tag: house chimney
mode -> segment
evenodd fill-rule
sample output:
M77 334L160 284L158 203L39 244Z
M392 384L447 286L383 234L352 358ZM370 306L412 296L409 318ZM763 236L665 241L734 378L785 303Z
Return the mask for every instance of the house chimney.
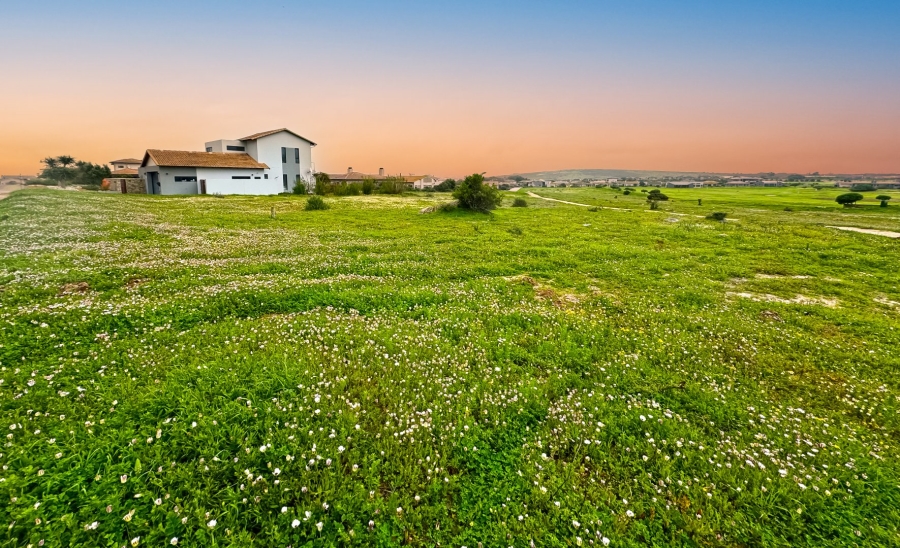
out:
M352 167L348 167L347 172L348 175L352 173L353 169Z
M384 176L384 168L379 168L379 176Z

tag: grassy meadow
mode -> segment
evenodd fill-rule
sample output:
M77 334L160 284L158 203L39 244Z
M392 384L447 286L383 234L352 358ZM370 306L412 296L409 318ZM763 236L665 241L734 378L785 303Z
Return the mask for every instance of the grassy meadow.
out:
M0 464L0 546L400 546L900 546L900 239L834 230L833 225L900 231L900 202L883 209L868 195L861 207L843 209L833 201L839 191L802 188L662 189L671 199L649 212L642 192L589 189L521 189L490 215L461 212L418 214L447 195L327 197L328 211L304 211L304 197L157 197L26 189L0 202ZM525 193L592 205L591 209L528 197ZM728 223L702 218L714 211L728 212ZM514 195L526 197L528 208L509 208Z

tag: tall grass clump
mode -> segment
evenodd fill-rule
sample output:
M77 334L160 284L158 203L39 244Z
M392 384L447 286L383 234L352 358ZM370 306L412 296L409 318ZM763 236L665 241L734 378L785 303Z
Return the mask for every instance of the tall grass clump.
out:
M516 197L513 202L512 207L527 207L528 205L527 201L520 197Z

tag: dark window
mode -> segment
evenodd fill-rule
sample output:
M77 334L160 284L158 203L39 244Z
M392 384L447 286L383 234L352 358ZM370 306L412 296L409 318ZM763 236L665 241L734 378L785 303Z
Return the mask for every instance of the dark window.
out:
M294 148L295 163L298 164L300 163L300 150L301 149L297 148L295 150Z
M251 179L251 177L249 176L232 176L232 179Z
M174 179L175 182L195 182L197 181L197 177L195 176L175 176Z
M283 187L286 192L288 189L288 176L287 174L283 174Z
M207 194L206 184L206 180L200 180L200 194L204 194L203 195Z
M229 145L225 147L227 151L238 151L242 152L246 150L244 146L237 146Z
M267 179L269 178L269 175L268 174L264 174L264 178Z
M213 151L212 147L206 147L206 152L211 152Z
M282 163L286 163L287 162L286 157L287 159L286 152L286 147L282 147L281 149L282 159Z

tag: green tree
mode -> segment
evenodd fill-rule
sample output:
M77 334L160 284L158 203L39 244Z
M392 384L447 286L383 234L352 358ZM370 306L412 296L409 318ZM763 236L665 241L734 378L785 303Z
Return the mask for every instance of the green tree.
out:
M647 200L653 202L664 201L668 201L669 197L661 192L659 189L654 189L649 191L647 195Z
M862 200L864 197L863 195L855 192L848 193L842 194L836 197L836 202L846 207L851 207L858 201Z
M473 174L465 178L457 187L452 194L459 202L459 206L463 208L481 212L488 212L496 208L500 203L502 199L498 190L488 185L484 185L484 179L483 174Z
M370 195L374 192L375 188L375 181L370 177L365 177L362 182L361 190L364 195Z
M440 192L449 192L453 191L456 187L457 183L455 179L449 178L439 184L434 187L434 190Z
M62 167L68 167L76 163L75 158L69 155L62 155L57 157L57 160Z
M880 207L887 207L888 205L888 201L891 200L891 196L887 195L878 195L880 196L876 196L876 200L880 200Z

